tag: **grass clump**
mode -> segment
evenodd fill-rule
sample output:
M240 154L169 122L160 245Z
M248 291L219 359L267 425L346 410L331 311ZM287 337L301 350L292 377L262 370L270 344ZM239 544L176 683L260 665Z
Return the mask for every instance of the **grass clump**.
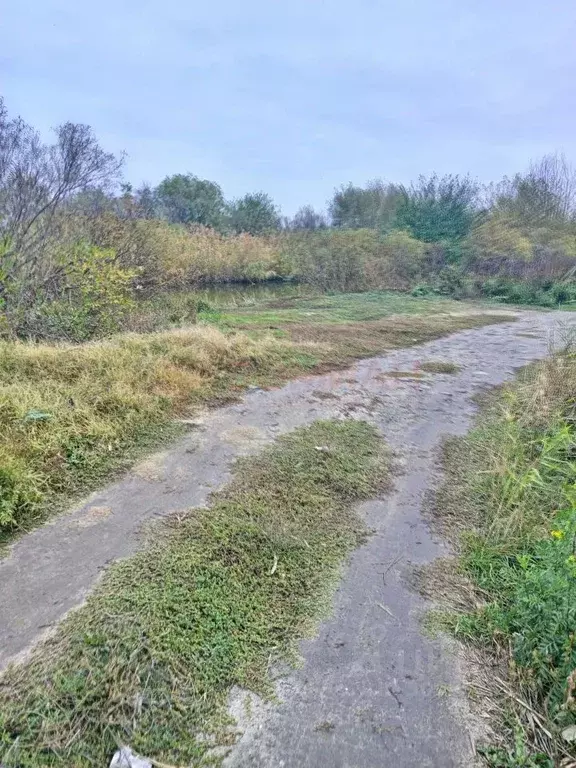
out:
M270 691L268 671L271 660L294 655L297 639L311 632L319 616L325 614L344 558L363 538L366 531L352 507L354 501L374 496L385 487L389 476L388 457L379 435L366 422L350 421L321 421L283 437L259 457L241 460L230 486L214 495L211 509L199 509L165 525L165 531L148 550L113 566L84 606L65 620L58 630L24 665L9 669L0 682L0 758L6 766L34 767L107 765L117 743L129 743L136 752L179 765L187 765L204 755L211 744L226 744L233 740L225 704L230 687L237 685L265 694Z
M449 361L425 361L418 366L421 370L429 373L446 374L456 374L461 370L461 366Z
M576 435L575 428L576 355L568 350L528 369L513 386L504 391L486 411L478 426L467 437L453 441L447 451L448 482L437 500L437 512L446 530L450 531L460 547L460 565L474 587L470 610L454 615L450 623L458 636L486 648L489 657L503 666L494 696L505 696L504 715L498 725L502 742L484 753L492 766L558 766L564 758L576 759L576 741L567 739L576 723Z

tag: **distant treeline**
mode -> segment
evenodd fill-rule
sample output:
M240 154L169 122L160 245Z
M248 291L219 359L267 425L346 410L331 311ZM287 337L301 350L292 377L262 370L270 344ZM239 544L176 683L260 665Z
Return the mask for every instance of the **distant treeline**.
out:
M11 118L0 100L0 334L32 337L81 339L109 333L125 326L141 296L211 282L292 279L334 290L390 288L464 296L483 294L509 301L555 304L574 299L573 276L576 269L576 172L562 155L552 154L532 163L526 171L485 186L466 175L430 175L407 185L374 180L361 187L350 183L335 190L324 213L304 204L292 218L282 217L278 207L266 192L249 193L236 200L226 200L220 185L187 172L166 177L154 188L144 184L136 188L122 180L123 158L103 151L89 125L67 123L56 128L54 142L48 144L20 118Z

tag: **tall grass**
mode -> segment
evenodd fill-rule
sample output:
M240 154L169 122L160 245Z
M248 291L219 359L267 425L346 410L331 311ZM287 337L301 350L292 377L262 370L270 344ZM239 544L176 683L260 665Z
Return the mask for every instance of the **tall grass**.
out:
M204 228L189 229L157 221L122 222L122 228L132 227L139 244L127 264L131 268L137 261L140 274L137 284L144 294L229 282L261 282L269 280L290 280L309 285L320 291L360 291L378 289L413 290L465 298L485 296L509 303L552 306L576 300L576 290L570 270L575 264L572 254L535 250L535 255L523 260L479 256L474 241L464 245L456 262L451 249L441 243L425 243L400 230L382 233L372 229L343 230L333 229L310 232L288 232L267 236L223 235ZM113 248L116 236L98 243Z
M279 252L273 240L246 234L225 236L207 228L198 228L191 230L157 221L144 221L140 223L150 251L150 259L159 270L159 278L163 284L171 287L220 282L257 282L288 275L280 274Z
M282 265L288 266L295 278L324 290L362 290L378 288L406 289L422 276L425 266L425 245L404 232L396 231L384 236L376 230L361 229L357 230L329 230L300 234L290 233L279 240L282 253Z
M300 369L314 357L284 340L264 335L257 340L238 333L225 334L214 327L199 326L148 335L126 334L108 340L81 345L65 344L52 345L0 342L0 533L30 525L42 511L43 503L59 495L67 496L98 481L130 452L130 448L154 438L163 430L173 433L173 418L199 402L234 391L235 383L251 375L263 377L282 371L287 375L294 365Z
M420 276L425 265L425 245L403 232L393 232L385 237L374 230L330 230L300 233L281 233L268 236L223 235L206 228L186 228L159 221L117 222L116 227L132 229L139 242L138 252L141 270L141 283L144 288L179 288L219 282L256 282L275 279L297 280L323 290L349 291L371 288L407 288ZM102 240L101 245L109 247L119 235L116 230L111 236Z
M277 273L279 252L273 239L248 235L224 235L212 229L198 226L194 227L173 224L157 219L125 219L106 213L96 217L78 217L73 221L75 237L84 238L103 248L113 248L122 264L140 270L138 285L141 290L150 292L165 289L174 289L203 283L241 281L260 281L275 277Z
M476 589L476 608L452 619L456 635L489 648L506 664L502 674L508 680L500 685L507 695L507 713L501 725L509 743L485 750L485 755L492 766L556 766L565 758L576 758L576 748L568 736L576 720L576 403L576 355L570 349L528 369L493 405L475 430L448 450L448 484L438 501L438 514L461 530L461 565Z
M80 231L102 248L114 248L123 264L141 269L139 283L143 291L152 292L163 289L175 289L221 282L256 282L274 279L297 280L323 290L349 291L370 288L408 288L425 270L426 246L404 232L394 231L386 235L370 229L350 230L331 229L312 232L286 232L263 236L221 234L209 228L180 226L157 220L122 220L108 214L80 223Z

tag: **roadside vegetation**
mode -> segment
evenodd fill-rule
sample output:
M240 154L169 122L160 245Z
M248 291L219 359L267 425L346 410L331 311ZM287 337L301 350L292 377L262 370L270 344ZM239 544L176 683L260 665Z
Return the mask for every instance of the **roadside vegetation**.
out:
M451 332L507 319L497 315L449 313L456 303L373 294L296 300L278 301L279 306L256 306L230 312L199 312L198 322L160 332L120 334L101 340L79 344L0 341L0 542L7 541L42 521L76 495L92 489L131 463L137 455L164 442L186 429L177 419L189 419L199 407L233 400L249 385L270 386L300 374L345 366L356 359L432 339Z
M576 764L576 443L575 427L576 355L571 344L565 350L525 370L516 382L489 400L473 432L448 442L445 457L447 480L436 501L436 519L455 544L459 552L457 567L445 560L431 571L429 588L436 599L449 609L442 620L458 637L481 651L480 661L473 666L472 689L479 712L491 711L496 743L481 750L488 764L495 768L572 766Z
M3 765L29 768L106 766L119 744L130 744L136 752L173 765L191 765L201 758L210 758L210 747L230 745L235 739L235 727L226 710L227 697L234 685L264 695L271 694L270 669L279 661L296 659L298 639L313 632L317 620L330 610L332 593L346 556L367 534L352 504L384 491L389 481L389 457L379 435L366 422L352 421L321 421L282 437L259 457L241 460L229 487L214 495L209 509L197 509L161 524L150 546L136 556L112 566L85 605L67 618L54 635L23 664L9 669L0 682L0 756ZM220 764L215 753L210 764Z
M560 157L549 157L520 174L485 190L467 176L430 177L406 186L374 181L363 188L348 185L336 190L324 215L305 205L288 221L265 193L255 192L230 202L216 183L185 173L167 177L154 188L121 183L123 159L103 150L90 127L69 122L58 127L50 144L20 118L12 118L0 102L0 539L25 530L71 497L96 485L141 451L178 432L173 419L189 416L191 407L232 397L247 384L272 384L304 371L317 371L496 319L480 316L453 300L485 294L504 300L555 305L573 300L576 180L571 167ZM267 284L300 287L302 295L252 306L230 306L204 299L199 291L209 285Z

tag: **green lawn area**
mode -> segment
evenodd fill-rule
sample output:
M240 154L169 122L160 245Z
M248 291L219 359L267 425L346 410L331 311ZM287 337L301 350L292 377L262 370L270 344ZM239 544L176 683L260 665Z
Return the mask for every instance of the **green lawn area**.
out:
M205 313L207 321L230 328L243 327L278 327L294 324L338 324L375 321L394 315L424 315L456 312L461 313L473 308L477 309L478 305L436 297L415 297L405 294L390 292L369 292L332 295L324 295L316 297L299 297L281 298L256 304L241 310L224 308Z

